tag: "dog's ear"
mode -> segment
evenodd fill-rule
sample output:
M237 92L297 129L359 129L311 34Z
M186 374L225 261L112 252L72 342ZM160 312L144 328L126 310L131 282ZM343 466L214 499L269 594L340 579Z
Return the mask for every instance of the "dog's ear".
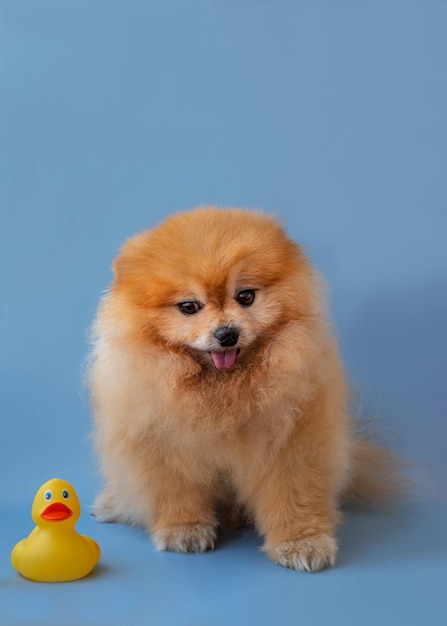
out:
M119 281L127 275L135 273L139 273L142 264L145 260L151 248L148 242L147 233L140 233L125 241L118 254L112 262L112 270L114 274L115 281Z
M124 281L135 275L136 270L138 274L138 267L135 267L135 265L133 257L121 253L113 260L112 265L112 270L114 275L114 279L115 283L118 283L124 280Z
M113 260L112 265L112 271L116 279L118 277L120 266L120 257L117 257Z

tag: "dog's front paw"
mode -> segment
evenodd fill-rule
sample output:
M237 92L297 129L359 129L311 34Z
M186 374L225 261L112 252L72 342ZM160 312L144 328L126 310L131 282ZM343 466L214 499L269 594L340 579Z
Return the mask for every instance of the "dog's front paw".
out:
M155 545L158 550L166 550L184 553L203 552L214 547L216 536L216 531L213 526L198 523L192 524L178 525L160 529L153 533L153 540Z
M337 545L335 539L329 535L324 534L313 537L298 540L286 541L272 549L267 549L268 556L276 563L289 568L305 572L314 572L319 571L327 567L334 565L337 552Z

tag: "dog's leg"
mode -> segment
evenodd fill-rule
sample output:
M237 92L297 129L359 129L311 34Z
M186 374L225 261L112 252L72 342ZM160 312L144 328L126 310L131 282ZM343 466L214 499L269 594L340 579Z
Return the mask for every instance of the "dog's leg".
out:
M211 487L198 481L194 481L188 476L158 463L156 475L152 481L151 524L152 538L157 549L181 552L203 552L214 547L216 536L217 521L213 508L213 499Z
M334 564L337 552L337 544L335 538L335 528L340 516L337 507L338 494L345 472L343 466L347 464L340 456L340 446L331 449L330 441L315 441L315 432L309 440L305 428L301 432L295 433L280 452L262 472L258 470L258 476L253 478L251 484L251 492L248 499L254 513L257 527L265 537L264 550L273 561L286 567L303 571L317 571Z
M280 473L279 479L284 481L272 491L272 476L266 477L265 484L256 498L255 512L257 525L265 538L264 550L273 561L283 566L302 571L318 571L334 564L337 552L337 546L334 534L339 515L332 496L321 487L318 494L313 487L287 475L282 475L275 467L273 474Z

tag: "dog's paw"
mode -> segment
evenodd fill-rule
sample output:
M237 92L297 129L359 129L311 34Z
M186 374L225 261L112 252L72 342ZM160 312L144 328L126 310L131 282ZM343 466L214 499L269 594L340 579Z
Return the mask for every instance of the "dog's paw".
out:
M213 526L198 523L196 524L188 524L175 526L159 529L153 533L153 540L155 545L158 550L165 550L184 553L203 552L214 547L216 536L216 531Z
M97 497L91 509L92 515L102 522L113 522L120 521L119 511L113 496L108 490L103 490Z
M112 523L110 522L128 523L141 526L146 526L145 522L144 511L128 506L126 502L117 500L112 492L107 489L98 495L91 509L91 513L98 521Z
M268 556L275 562L285 567L305 572L314 572L319 571L327 567L334 565L337 552L337 545L335 539L329 535L324 534L299 540L286 541L272 549L267 549Z

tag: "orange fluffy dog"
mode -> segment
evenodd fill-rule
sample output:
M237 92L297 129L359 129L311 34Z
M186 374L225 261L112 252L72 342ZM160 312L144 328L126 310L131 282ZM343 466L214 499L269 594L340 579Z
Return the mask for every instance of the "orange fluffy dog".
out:
M319 280L303 253L273 219L259 212L234 209L201 208L173 216L156 228L128 240L114 263L114 280L98 311L90 378L96 425L96 440L106 482L105 490L96 500L95 513L101 520L137 523L149 529L158 549L198 553L214 547L220 514L225 507L244 512L265 539L264 550L274 562L297 570L316 571L334 563L337 550L335 534L341 500L347 495L369 495L381 485L368 475L369 469L387 456L356 436L347 409L347 386L335 341L320 298Z

